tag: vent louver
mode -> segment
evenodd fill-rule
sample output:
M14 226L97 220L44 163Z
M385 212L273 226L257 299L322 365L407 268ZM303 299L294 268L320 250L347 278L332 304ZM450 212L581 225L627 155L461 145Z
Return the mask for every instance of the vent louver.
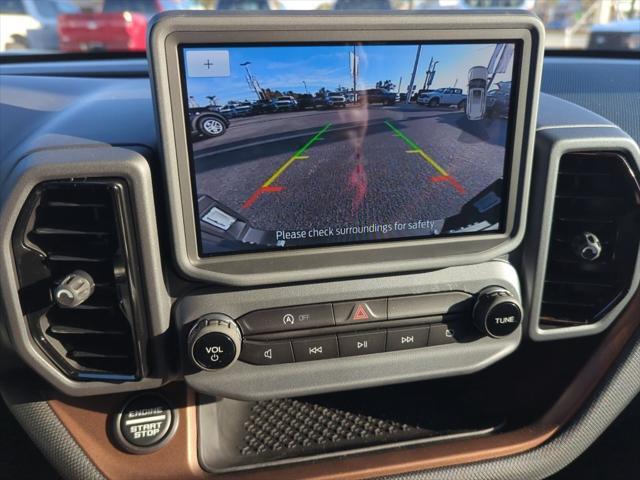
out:
M61 181L42 184L30 195L14 233L14 251L21 287L20 295L23 311L27 318L34 339L57 365L70 376L82 380L125 381L141 377L139 349L134 332L137 305L131 295L133 273L129 267L129 254L126 232L125 191L124 185L117 181ZM85 302L74 308L63 308L55 303L53 293L61 280L76 270L87 272L95 283L95 291Z
M614 153L601 152L597 153L576 153L564 155L560 160L546 274L541 311L541 327L549 328L595 323L614 307L628 291L632 280L640 239L640 197L636 176L623 156ZM581 256L581 239L601 247L601 251L595 250ZM598 258L589 258L593 254Z

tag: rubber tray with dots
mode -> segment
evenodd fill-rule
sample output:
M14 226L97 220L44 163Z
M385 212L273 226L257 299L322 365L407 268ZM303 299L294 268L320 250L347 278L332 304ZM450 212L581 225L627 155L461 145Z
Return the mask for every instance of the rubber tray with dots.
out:
M200 460L206 470L220 473L234 470L270 466L298 461L314 460L328 456L358 453L374 449L393 448L460 437L484 435L495 431L495 425L470 429L458 428L447 430L435 430L397 421L325 405L302 399L282 399L257 402L244 402L226 399L217 401L213 399L200 397L199 405L199 442Z

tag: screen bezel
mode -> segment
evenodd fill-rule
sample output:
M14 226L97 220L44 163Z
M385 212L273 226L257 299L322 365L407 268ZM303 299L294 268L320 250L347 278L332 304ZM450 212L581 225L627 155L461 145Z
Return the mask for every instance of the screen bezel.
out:
M540 78L543 26L537 18L528 14L514 13L499 16L467 12L366 14L361 15L314 12L263 15L182 12L159 15L151 23L149 50L156 107L162 142L166 183L176 264L181 272L191 278L236 285L247 285L411 271L486 261L513 250L522 240L528 195L534 129ZM512 100L515 104L515 114L512 120L512 153L508 183L504 230L500 233L490 233L346 244L207 257L200 257L187 135L179 47L220 44L371 43L520 42L521 65L513 71L520 80L517 90L512 88Z
M516 115L517 103L514 96L510 95L509 102L509 113L502 169L502 177L504 182L501 194L502 210L498 229L480 233L472 232L464 232L424 236L411 236L382 239L319 243L314 245L275 247L267 247L245 250L214 252L207 253L203 251L201 221L195 220L198 254L199 258L210 258L231 255L305 249L324 247L406 241L407 240L422 240L438 238L449 238L465 236L474 236L505 233L506 220L509 201L509 193L508 189L513 153L514 122L512 118ZM277 48L315 46L353 46L354 42L348 43L344 42L318 43L303 42L295 43L287 43L267 44L263 43L257 44L244 43L238 44L198 44L178 45L178 55L180 64L181 86L184 116L185 131L189 131L188 116L188 103L189 94L186 81L185 50L195 48L208 48L217 49L246 47ZM493 44L485 41L435 41L431 42L369 42L355 44L359 46L385 46L394 45L403 46L456 45ZM514 45L514 51L511 76L512 91L517 91L520 84L520 70L522 47L522 40L498 42L495 43L509 43ZM199 193L196 186L195 165L192 139L188 135L187 140L192 192L195 216L199 219L198 206L198 199Z

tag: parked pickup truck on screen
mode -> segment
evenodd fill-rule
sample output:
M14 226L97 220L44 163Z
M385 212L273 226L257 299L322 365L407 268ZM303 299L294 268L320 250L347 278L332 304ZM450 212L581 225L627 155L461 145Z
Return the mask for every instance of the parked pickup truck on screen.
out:
M467 95L462 93L462 89L458 88L441 88L436 90L421 94L417 99L417 103L431 107L456 105L460 108L464 108L466 101Z

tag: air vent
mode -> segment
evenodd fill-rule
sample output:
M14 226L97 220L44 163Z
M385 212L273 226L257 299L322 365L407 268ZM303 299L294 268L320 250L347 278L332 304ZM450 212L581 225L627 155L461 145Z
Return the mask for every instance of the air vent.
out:
M20 297L23 311L28 321L33 338L55 363L71 377L81 380L125 381L138 379L142 375L139 349L134 326L142 313L131 295L137 276L132 263L124 184L117 181L62 181L44 183L35 189L24 208L14 234L13 245L21 288ZM63 308L54 301L54 291L66 276L77 270L85 272L92 278L95 285L94 293L83 303L73 308Z
M563 156L560 161L546 274L541 312L541 327L551 328L590 324L599 320L617 304L627 293L633 277L640 236L640 195L634 171L620 154L604 153L574 153Z

